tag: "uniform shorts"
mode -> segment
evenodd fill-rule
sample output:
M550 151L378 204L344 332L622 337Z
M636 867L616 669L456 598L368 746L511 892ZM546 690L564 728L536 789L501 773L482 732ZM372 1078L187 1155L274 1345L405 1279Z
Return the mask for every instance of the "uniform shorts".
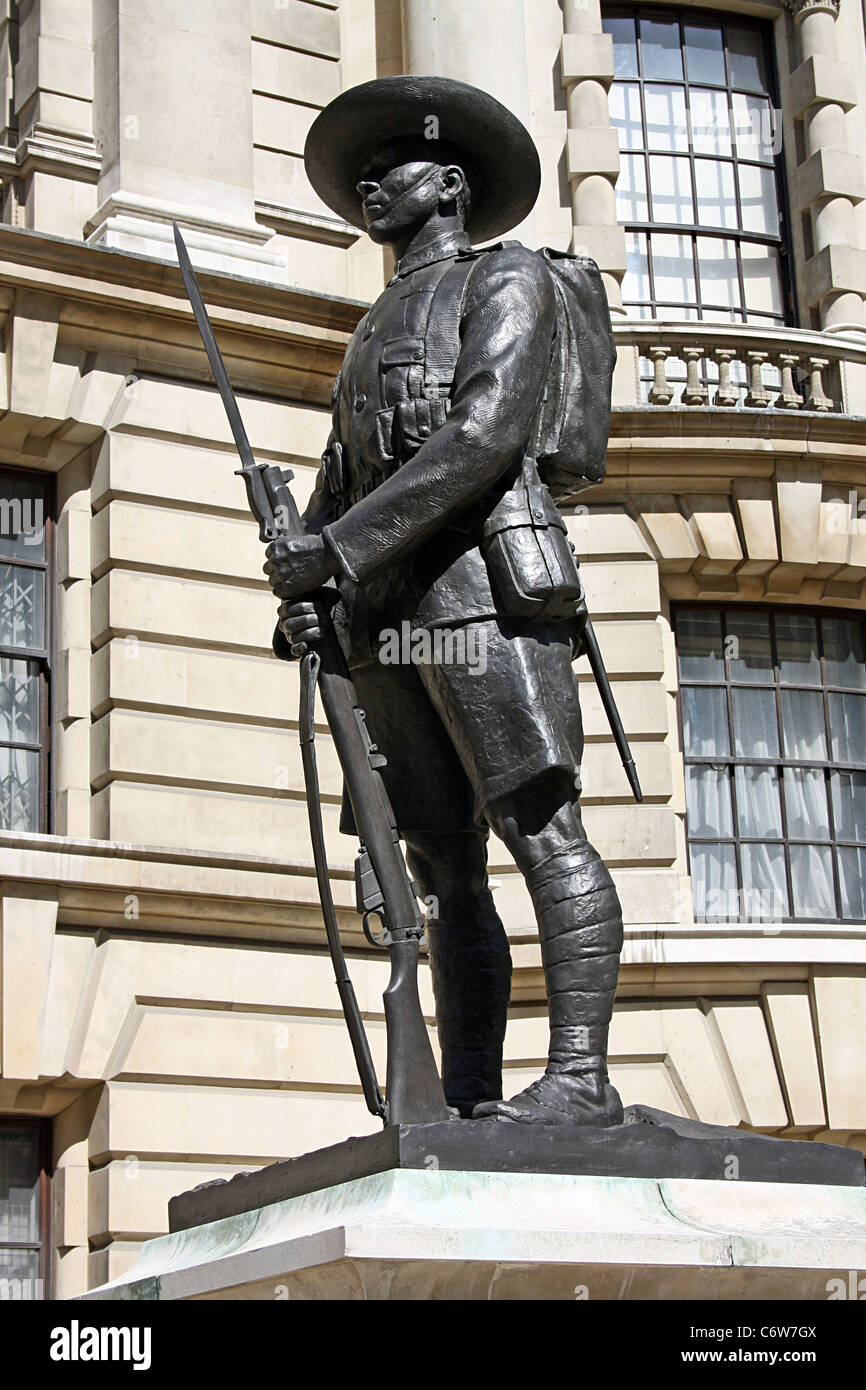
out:
M432 659L385 661L377 657L355 664L349 652L350 668L371 736L388 761L383 775L401 834L459 833L483 828L485 808L493 801L522 787L551 769L562 769L578 788L584 737L573 665L570 623L535 624L495 618L449 629L452 641L443 640L436 660L435 632L430 634ZM351 809L345 796L341 829L354 834Z

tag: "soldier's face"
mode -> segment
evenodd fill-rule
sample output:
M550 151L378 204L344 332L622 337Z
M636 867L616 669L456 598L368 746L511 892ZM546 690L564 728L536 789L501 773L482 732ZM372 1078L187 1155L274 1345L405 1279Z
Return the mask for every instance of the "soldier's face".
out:
M448 194L449 170L436 163L402 157L386 149L378 154L365 171L357 189L362 199L362 213L368 233L372 240L381 244L399 240L414 228L425 222Z

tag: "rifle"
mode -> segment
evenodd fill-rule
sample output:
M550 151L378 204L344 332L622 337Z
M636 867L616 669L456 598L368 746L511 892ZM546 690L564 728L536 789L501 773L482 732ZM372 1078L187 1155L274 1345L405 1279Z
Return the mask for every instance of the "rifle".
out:
M368 1110L389 1125L447 1120L449 1116L418 993L418 960L424 922L400 847L397 825L381 774L386 761L371 740L330 615L321 614L322 641L302 658L300 734L314 860L326 934L342 1006ZM341 765L361 843L355 873L358 910L363 913L365 934L372 943L387 945L392 971L384 996L387 1043L386 1101L379 1088L364 1026L342 949L327 864L314 745L315 692L317 684ZM289 487L293 472L255 461L180 229L172 223L181 274L239 454L250 508L258 523L261 541L270 543L278 534L302 536L304 526ZM379 917L386 930L376 939L368 927L371 916Z

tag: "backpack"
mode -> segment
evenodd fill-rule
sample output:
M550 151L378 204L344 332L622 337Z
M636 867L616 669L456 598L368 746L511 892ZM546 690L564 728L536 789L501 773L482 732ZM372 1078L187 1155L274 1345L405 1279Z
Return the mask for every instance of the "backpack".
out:
M604 480L609 431L612 378L616 355L606 294L597 264L589 258L545 247L535 253L544 263L552 281L556 300L556 320L547 379L530 444L541 478L558 504L571 499L575 493ZM434 391L452 382L460 349L459 328L466 288L473 266L484 256L514 243L504 242L457 259L447 268L432 297L428 321L449 326L433 345L425 334L425 384Z
M564 501L580 490L603 481L606 473L606 454L609 434L612 380L616 354L606 293L597 264L589 258L545 248L535 253L543 259L551 275L556 295L556 326L547 381L537 422L536 457L540 476L557 502Z

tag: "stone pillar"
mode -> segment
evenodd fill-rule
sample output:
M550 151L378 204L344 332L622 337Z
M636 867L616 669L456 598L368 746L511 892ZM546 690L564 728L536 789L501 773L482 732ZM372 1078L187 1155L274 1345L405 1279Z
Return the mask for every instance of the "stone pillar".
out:
M809 305L820 309L822 328L837 331L865 328L862 287L866 281L866 252L857 247L854 207L865 195L861 160L848 149L844 113L856 104L856 75L852 65L838 59L835 28L841 0L785 0L797 26L801 62L790 78L790 99L793 117L803 119L806 158L798 168L795 183L796 197L802 211L811 217L814 251L806 265L806 292Z
M9 219L35 230L72 238L80 238L83 224L96 207L96 184L101 162L93 131L93 72L91 0L22 0L17 9L17 40L14 45L13 125L7 128L7 142L15 148L17 213ZM7 44L12 37L11 14L4 27ZM6 109L3 121L10 120Z
M170 219L180 221L194 260L202 266L254 277L277 279L274 259L261 250L273 233L255 222L252 124L251 25L248 5L231 0L191 0L183 6L183 24L175 0L148 0L147 4L127 5L118 0L94 0L95 126L103 152L103 166L98 188L98 208L86 228L89 243L176 260Z
M490 93L510 109L530 129L529 90L523 0L420 0L402 0L402 20L404 69L407 73L443 76L469 83ZM534 245L534 219L531 215L509 235Z
M599 0L563 0L562 81L566 91L568 127L567 165L572 197L573 221L572 250L595 258L602 272L612 312L622 314L621 284L626 268L625 233L616 223L615 185L619 170L618 136L610 124L607 93L613 78L613 50L611 38L602 32Z

